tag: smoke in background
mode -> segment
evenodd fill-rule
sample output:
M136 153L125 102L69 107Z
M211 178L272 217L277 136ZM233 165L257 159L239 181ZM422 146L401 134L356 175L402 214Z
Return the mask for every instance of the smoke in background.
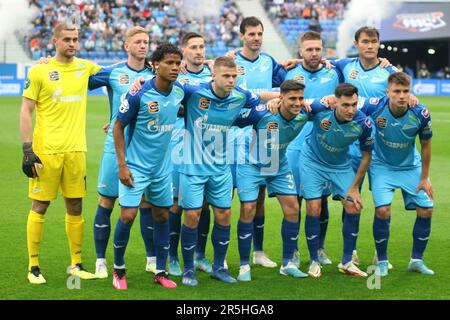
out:
M346 56L347 50L351 48L354 40L354 34L356 30L363 26L371 26L379 29L381 20L388 18L394 14L397 9L401 6L401 2L391 2L388 0L354 0L349 3L344 15L344 19L338 29L338 39L336 48L338 57L342 58ZM380 33L384 32L380 29Z
M28 0L0 0L0 21L1 25L0 32L0 42L6 40L11 39L14 32L19 31L24 32L30 28L30 21L34 18L38 11L34 7L30 9L29 5Z
M217 0L184 0L182 6L182 11L187 18L191 19L196 18L196 19L208 17L215 17L219 16L220 12L221 5L221 1Z

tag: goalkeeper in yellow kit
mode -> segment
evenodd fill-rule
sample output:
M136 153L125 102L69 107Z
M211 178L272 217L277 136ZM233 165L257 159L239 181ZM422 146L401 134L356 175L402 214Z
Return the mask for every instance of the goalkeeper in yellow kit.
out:
M83 234L82 199L85 195L86 183L86 162L85 158L86 148L86 101L89 76L98 72L101 67L91 62L75 57L78 41L78 29L73 25L62 22L55 27L52 39L56 49L56 56L50 59L48 64L39 64L30 69L25 85L20 116L21 141L23 145L23 171L29 178L29 197L33 200L27 223L27 240L29 259L28 280L33 284L41 284L46 282L39 267L39 250L43 235L44 217L51 200L55 200L60 187L64 197L66 209L65 223L71 258L71 265L67 272L82 279L94 279L95 275L88 272L81 263L81 251ZM36 109L36 120L32 138L32 114Z

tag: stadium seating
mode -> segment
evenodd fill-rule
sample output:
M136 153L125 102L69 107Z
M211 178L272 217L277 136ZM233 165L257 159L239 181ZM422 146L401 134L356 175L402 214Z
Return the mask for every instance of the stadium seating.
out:
M222 55L232 49L240 46L239 33L238 27L242 18L233 0L224 0L220 9L220 16L196 19L189 19L183 14L182 1L166 0L76 0L77 5L68 6L64 0L29 0L30 5L38 7L39 12L33 21L31 30L24 34L22 43L33 60L37 60L42 56L54 55L54 49L51 43L51 30L61 17L68 17L74 12L80 12L80 45L79 56L85 58L98 61L114 61L126 59L126 55L123 51L123 41L126 30L135 25L141 26L147 29L150 35L150 51L154 50L159 43L166 41L178 44L181 36L186 32L195 31L205 35L207 57L210 58Z

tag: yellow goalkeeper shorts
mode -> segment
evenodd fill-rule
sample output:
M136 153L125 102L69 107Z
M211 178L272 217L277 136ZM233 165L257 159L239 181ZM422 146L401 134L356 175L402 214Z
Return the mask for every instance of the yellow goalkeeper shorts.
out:
M62 195L67 198L81 198L85 196L86 190L86 159L85 152L67 152L69 153L49 154L37 154L41 161L43 166L42 168L37 168L39 177L29 179L29 197L34 200L45 201L51 201L57 198L58 191L61 186Z

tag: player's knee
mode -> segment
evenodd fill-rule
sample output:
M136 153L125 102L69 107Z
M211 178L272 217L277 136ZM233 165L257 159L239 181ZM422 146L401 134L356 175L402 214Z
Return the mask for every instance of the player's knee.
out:
M245 203L243 204L242 205L242 209L240 213L240 221L245 223L249 223L253 221L255 216L256 207L256 203Z
M284 218L289 222L295 223L299 221L299 212L297 209L296 211L292 210L293 211L288 211L284 213Z
M72 215L80 215L82 212L82 199L80 198L65 198L66 208L68 213Z
M101 196L99 198L99 205L104 208L107 209L113 209L114 207L116 198L112 198Z
M40 214L45 214L50 204L50 201L45 201L33 200L32 203L32 211L33 211Z
M320 216L321 208L321 201L307 201L306 209L307 215L314 217L318 217Z
M185 211L184 214L184 223L187 227L191 228L195 228L198 226L200 215L201 214L196 211Z
M218 224L225 225L229 225L231 220L231 210L229 209L219 209L215 208L217 209L214 211L215 220Z
M128 209L126 210L122 210L120 217L120 220L125 224L133 224L137 214L137 208L136 210L132 210Z
M390 207L388 206L384 206L382 207L376 208L375 212L376 216L378 219L382 219L384 220L389 218L390 216Z
M432 218L433 208L417 208L416 211L417 211L417 215L422 218Z
M168 221L169 215L169 210L164 208L157 208L159 209L153 208L152 213L153 220L156 222L162 223Z

